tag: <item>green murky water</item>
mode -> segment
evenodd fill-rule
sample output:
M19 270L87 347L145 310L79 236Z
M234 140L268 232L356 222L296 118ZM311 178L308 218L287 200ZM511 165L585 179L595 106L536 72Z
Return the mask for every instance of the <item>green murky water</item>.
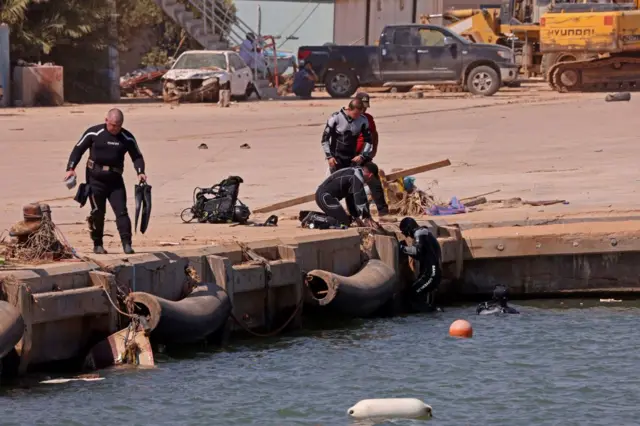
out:
M396 420L391 425L469 425L473 424L510 425L637 425L640 382L640 355L636 326L640 311L638 303L605 303L585 301L546 301L515 304L523 315L502 317L475 317L473 307L448 308L444 313L362 321L261 341L236 342L225 350L203 350L178 357L160 356L158 368L150 371L123 370L106 372L102 381L0 389L1 425L352 425L346 415L347 408L363 398L418 397L434 407L434 418L430 421ZM458 318L470 319L474 327L474 339L462 340L448 338L449 323Z

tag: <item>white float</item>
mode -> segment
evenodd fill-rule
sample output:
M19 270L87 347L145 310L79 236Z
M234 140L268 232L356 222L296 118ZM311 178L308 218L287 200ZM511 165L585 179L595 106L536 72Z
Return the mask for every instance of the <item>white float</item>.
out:
M420 400L415 398L387 398L383 399L368 399L362 400L347 410L347 414L352 418L357 419L371 419L412 418L428 418L432 417L432 407Z
M68 383L74 381L83 381L87 382L98 381L104 380L104 377L94 377L92 378L63 378L46 380L39 382L42 384L59 384Z

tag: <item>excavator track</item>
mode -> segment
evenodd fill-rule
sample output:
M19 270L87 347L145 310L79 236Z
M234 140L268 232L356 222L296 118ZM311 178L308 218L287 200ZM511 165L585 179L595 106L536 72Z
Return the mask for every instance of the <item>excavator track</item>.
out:
M633 57L615 56L601 59L596 58L587 60L559 62L549 68L548 81L552 89L562 93L575 92L638 91L640 91L640 57Z

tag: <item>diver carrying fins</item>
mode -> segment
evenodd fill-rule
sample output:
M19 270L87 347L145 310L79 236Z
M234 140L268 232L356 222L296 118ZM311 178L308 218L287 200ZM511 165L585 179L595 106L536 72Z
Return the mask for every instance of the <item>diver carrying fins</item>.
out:
M151 189L153 187L144 181L139 184L136 184L134 189L136 206L135 217L135 225L134 229L137 233L139 217L140 219L140 231L143 235L146 231L149 223L152 204ZM140 218L141 211L142 213Z

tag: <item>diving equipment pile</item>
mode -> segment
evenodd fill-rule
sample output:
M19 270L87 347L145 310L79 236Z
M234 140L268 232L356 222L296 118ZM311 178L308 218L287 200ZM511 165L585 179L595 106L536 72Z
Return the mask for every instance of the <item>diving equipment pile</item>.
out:
M249 208L238 199L240 184L244 182L240 176L230 176L217 184L209 188L203 188L197 187L194 189L193 202L193 206L182 211L181 218L186 224L196 220L200 223L230 223L234 222L242 224L247 222L251 213Z
M52 220L50 207L46 204L33 203L23 206L23 219L12 226L9 231L10 242L0 242L4 247L4 256L8 259L14 259L21 262L41 262L73 258L73 250L66 243L62 235L55 225Z

